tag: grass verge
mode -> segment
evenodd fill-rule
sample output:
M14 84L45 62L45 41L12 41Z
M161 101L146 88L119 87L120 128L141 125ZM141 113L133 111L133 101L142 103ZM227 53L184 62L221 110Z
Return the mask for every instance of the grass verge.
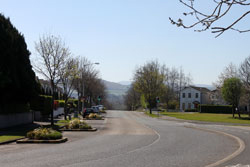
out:
M228 114L216 114L198 113L190 113L172 112L161 112L161 115L164 115L181 119L188 120L192 120L208 122L212 122L229 123L245 124L249 124L250 126L250 117L249 119L248 115L243 115L242 113L241 118L240 118L236 117L238 116L237 114L235 119L234 117L233 119L232 115Z
M6 135L1 135L0 138L0 143L8 141L13 140L19 139L25 137L23 136L14 136L16 135L12 136Z
M153 113L151 115L149 111L148 111L144 113L149 116L154 118L158 118L158 115Z

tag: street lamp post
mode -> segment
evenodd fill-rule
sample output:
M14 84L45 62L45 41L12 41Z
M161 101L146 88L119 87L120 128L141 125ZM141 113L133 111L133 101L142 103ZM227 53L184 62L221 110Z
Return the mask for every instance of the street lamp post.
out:
M82 113L84 110L84 104L85 100L84 95L84 85L83 74L82 77L82 100L83 98L82 107ZM96 63L84 64L83 67L85 70L85 66L86 67L90 65L97 65L101 64L98 62L94 62Z

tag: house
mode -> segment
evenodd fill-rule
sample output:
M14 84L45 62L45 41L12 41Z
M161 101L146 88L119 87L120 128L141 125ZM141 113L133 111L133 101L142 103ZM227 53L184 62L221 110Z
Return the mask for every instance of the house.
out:
M211 97L215 97L213 96L213 92L208 89L203 87L189 86L187 87L185 87L180 93L180 110L183 111L184 111L188 109L193 109L198 108L198 105L201 104L211 104L212 102L212 101Z

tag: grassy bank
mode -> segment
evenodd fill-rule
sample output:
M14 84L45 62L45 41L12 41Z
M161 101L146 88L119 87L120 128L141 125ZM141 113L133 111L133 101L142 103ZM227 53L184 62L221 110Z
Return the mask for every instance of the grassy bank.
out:
M162 112L161 115L164 115L181 119L188 120L194 120L198 121L213 122L230 123L247 124L249 124L250 126L250 120L248 116L249 115L241 115L241 118L236 117L239 116L235 114L236 118L233 118L231 114L216 114L198 113L191 113L173 112Z

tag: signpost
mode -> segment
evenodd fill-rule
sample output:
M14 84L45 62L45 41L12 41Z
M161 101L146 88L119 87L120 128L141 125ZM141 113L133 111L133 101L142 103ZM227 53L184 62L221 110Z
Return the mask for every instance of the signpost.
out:
M159 114L158 105L160 102L160 98L158 97L156 97L156 103L158 104L156 104L158 115L159 118Z

